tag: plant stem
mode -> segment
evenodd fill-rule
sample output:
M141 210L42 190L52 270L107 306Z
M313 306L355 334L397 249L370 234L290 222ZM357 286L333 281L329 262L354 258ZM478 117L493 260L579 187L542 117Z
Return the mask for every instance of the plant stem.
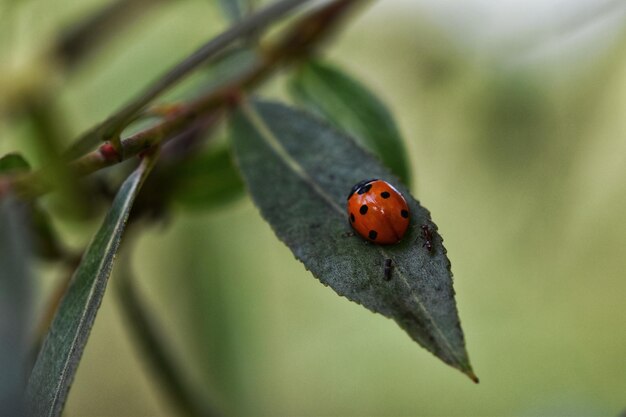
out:
M237 104L242 93L256 86L281 67L281 64L289 63L304 57L336 26L337 22L358 0L337 0L311 13L294 24L281 39L274 44L263 48L263 54L248 68L237 77L216 89L208 92L193 101L175 106L171 106L171 110L161 122L121 141L119 149L107 142L91 152L86 154L70 163L70 169L78 176L84 176L137 155L146 150L169 140L192 124L204 118L217 116L225 109ZM20 175L9 179L10 185L0 183L0 199L5 189L13 188L18 196L27 199L32 199L50 191L51 186L39 172Z
M140 95L111 116L101 124L87 132L68 150L67 155L71 159L80 156L92 148L100 141L114 140L121 132L146 105L195 69L201 64L214 57L228 46L239 38L251 35L265 29L268 25L309 0L281 0L240 21L221 34L209 41L147 88Z

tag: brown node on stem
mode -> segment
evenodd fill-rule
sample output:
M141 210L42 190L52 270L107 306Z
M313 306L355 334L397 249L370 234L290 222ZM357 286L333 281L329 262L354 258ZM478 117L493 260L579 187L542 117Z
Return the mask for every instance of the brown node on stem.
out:
M119 162L122 160L121 156L115 147L111 142L106 142L99 147L99 151L105 161L110 162Z

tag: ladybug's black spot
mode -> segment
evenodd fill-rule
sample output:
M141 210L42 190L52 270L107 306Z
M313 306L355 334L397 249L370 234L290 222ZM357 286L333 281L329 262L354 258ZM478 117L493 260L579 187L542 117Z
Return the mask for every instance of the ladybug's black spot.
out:
M368 234L369 239L374 240L377 238L377 232L374 230L370 230Z
M403 209L402 211L401 209L401 216L404 218L408 218L409 214L408 211Z
M360 189L364 186L372 182L378 180L376 179L368 179L359 182L353 186L347 198L349 200L350 198L354 193L360 191ZM368 187L368 190L364 191L365 192L366 192L370 189ZM360 192L359 193L359 194L363 194L363 192Z
M389 198L390 197L390 193L386 191L385 191L381 193L381 197L385 199Z
M357 192L360 196L361 195L365 193L369 192L372 186L372 184L368 184L360 188Z
M350 216L350 220L351 222L355 222L355 218L354 214L351 213Z
M361 215L365 215L366 214L368 210L368 206L366 205L362 205L359 210L359 211Z

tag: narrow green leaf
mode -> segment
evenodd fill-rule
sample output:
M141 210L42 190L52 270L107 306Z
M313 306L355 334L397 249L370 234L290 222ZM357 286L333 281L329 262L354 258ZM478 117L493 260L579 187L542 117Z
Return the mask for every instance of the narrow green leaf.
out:
M60 416L72 381L104 294L115 256L134 200L144 180L152 167L155 157L146 157L142 161L138 169L125 180L117 194L110 210L86 251L81 262L74 275L72 282L57 311L42 347L28 382L26 396L30 416Z
M9 153L0 158L0 174L14 173L19 172L29 171L30 167L27 161L20 155L16 153Z
M243 194L244 185L239 173L233 163L228 149L223 148L215 152L202 153L178 166L171 175L174 182L172 200L187 209L208 209L231 201Z
M440 237L428 211L410 196L409 192L378 160L358 146L348 137L317 119L282 105L262 102L253 106L247 103L234 115L233 136L237 159L253 199L277 235L322 283L331 287L340 295L395 320L413 339L445 362L476 380L470 365L457 313L449 262ZM371 178L382 178L396 185L406 198L410 208L411 218L409 229L401 242L390 247L372 244L350 233L346 210L346 198L355 182ZM432 252L423 246L422 225L427 225L432 231ZM387 258L393 261L393 272L389 281L384 280L384 265Z
M327 119L336 126L352 135L358 143L379 157L386 166L407 185L410 185L410 168L402 138L391 114L383 102L371 91L358 81L339 69L317 61L311 61L302 66L290 81L289 90L294 100L305 108Z
M30 234L26 222L26 207L8 195L0 201L0 309L2 313L0 317L0 416L18 416L24 415L23 392L26 382L28 363L28 345L29 327L32 311L32 295L30 266L31 260Z

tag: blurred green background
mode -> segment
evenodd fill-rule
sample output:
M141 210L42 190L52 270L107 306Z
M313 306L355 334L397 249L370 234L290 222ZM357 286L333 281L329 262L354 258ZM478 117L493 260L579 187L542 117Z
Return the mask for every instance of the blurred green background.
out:
M626 71L626 11L622 1L481 2L385 1L374 2L331 43L325 55L371 87L392 108L407 143L414 174L414 194L431 212L445 240L454 273L458 307L472 363L481 381L477 386L412 342L396 324L345 300L318 283L276 238L248 198L209 212L175 211L165 223L142 230L132 241L134 272L191 384L231 415L370 416L396 415L615 416L626 409ZM69 139L101 120L157 76L227 25L212 1L168 1L144 14L69 78L57 79L59 122ZM68 416L175 416L125 326L112 290L102 305L65 409ZM32 61L51 34L106 2L57 0L20 2L1 0L0 9L0 106L9 107L11 92L51 69ZM21 150L37 165L28 122L0 117L0 151ZM42 263L40 303L63 273ZM77 248L89 238L75 224L58 224ZM284 97L281 79L264 88L269 96Z

